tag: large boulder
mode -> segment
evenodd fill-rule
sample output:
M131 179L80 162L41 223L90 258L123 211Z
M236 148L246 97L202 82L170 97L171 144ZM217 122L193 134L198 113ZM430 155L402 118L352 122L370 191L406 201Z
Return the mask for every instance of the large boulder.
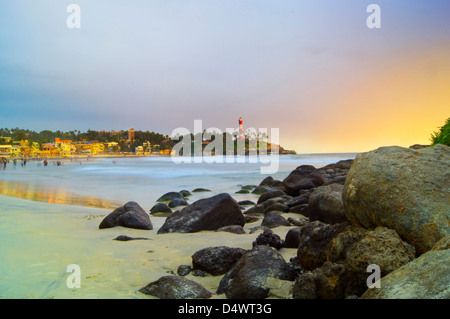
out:
M343 192L343 200L345 212L348 220L353 223L361 225L366 228L374 228L378 226L382 226L393 229L406 241L415 247L419 254L425 253L440 239L450 233L450 148L443 145L438 145L428 148L417 150L394 146L390 147L383 147L370 152L359 154L354 161L348 173Z
M346 286L346 293L349 295L361 295L367 290L367 276L368 278L367 267L370 265L377 265L380 269L382 278L393 271L410 262L415 259L415 248L402 240L395 231L384 227L378 227L373 231L366 232L363 238L354 244L350 246L346 254L344 263L346 266L348 280Z
M139 229L152 230L153 228L149 215L138 203L131 201L120 207L119 207L112 212L103 219L99 226L100 229L110 228L120 226Z
M157 202L170 202L171 200L178 199L184 199L183 195L179 192L170 192L166 193L157 199Z
M375 288L369 289L362 295L361 299L450 299L450 274L449 270L450 252L449 248L444 250L431 250L412 261L392 272L386 276L381 278L380 288Z
M215 276L222 275L228 272L233 265L242 257L246 250L241 248L235 248L223 246L213 247L205 248L196 252L192 256L192 260L193 268L205 271Z
M320 186L325 183L325 180L318 170L314 166L310 165L301 165L291 172L282 182L282 188L285 192L287 194L291 196L298 196L300 190L311 189Z
M270 294L271 287L270 282L273 278L284 280L294 280L294 275L291 269L282 256L275 248L264 245L257 245L252 250L247 252L239 259L225 276L221 279L217 292L219 294L225 293L227 298L232 299L260 299L267 298Z
M175 232L184 233L191 233L206 230L216 230L224 226L231 225L238 225L243 226L245 222L244 217L237 202L228 193L222 193L209 198L201 199L167 217L165 222L158 231L158 234Z
M164 276L160 278L156 281L150 283L144 287L139 290L141 293L154 296L161 299L171 299L204 298L210 298L212 294L202 286L195 282L184 277L180 276L170 275L172 276Z
M331 184L329 185L324 185L316 188L309 197L309 201L307 209L310 221L318 220L323 222L332 224L337 223L341 223L347 221L342 200L342 195L343 185L339 184Z

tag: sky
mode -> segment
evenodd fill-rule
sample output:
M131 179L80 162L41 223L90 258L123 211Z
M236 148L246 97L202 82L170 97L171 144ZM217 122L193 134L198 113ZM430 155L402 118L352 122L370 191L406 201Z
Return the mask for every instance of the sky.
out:
M409 146L413 144L429 144L431 133L444 124L450 112L450 2L435 0L363 1L359 0L28 0L0 0L0 127L40 130L146 130L169 134L179 126L193 131L194 120L202 120L203 128L215 127L224 130L237 127L239 117L243 118L245 128L265 129L279 128L281 146L302 153L362 152L390 145ZM81 7L80 28L69 29L66 22L70 14L66 10L71 3ZM368 28L366 21L371 14L366 8L374 2L381 10L381 28Z

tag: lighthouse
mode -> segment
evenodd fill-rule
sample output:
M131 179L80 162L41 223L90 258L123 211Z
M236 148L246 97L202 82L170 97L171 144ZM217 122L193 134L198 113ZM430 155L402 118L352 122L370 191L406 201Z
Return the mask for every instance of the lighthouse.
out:
M239 130L240 140L244 140L243 124L243 121L241 116L239 119Z

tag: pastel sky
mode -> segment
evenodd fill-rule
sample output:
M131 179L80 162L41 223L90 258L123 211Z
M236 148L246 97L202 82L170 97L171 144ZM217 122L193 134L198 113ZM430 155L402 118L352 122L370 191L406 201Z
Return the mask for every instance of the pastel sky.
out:
M132 128L170 134L175 128L184 127L193 130L194 120L203 120L203 128L214 127L221 129L237 127L239 117L243 117L245 127L264 128L280 128L280 144L299 153L362 152L386 145L409 146L416 143L428 144L430 136L450 115L450 1L398 0L394 1L332 0L96 0L0 0L0 127L17 127L35 130L116 130ZM381 29L368 29L366 7L373 2L381 7ZM81 29L69 29L66 24L68 5L73 3L81 6Z

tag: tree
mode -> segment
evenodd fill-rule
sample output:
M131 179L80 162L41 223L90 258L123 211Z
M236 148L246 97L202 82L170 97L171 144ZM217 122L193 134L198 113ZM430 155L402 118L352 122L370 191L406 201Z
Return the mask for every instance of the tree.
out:
M450 118L448 118L444 126L440 127L440 131L438 132L434 132L431 137L432 145L440 144L444 144L445 145L450 146Z

